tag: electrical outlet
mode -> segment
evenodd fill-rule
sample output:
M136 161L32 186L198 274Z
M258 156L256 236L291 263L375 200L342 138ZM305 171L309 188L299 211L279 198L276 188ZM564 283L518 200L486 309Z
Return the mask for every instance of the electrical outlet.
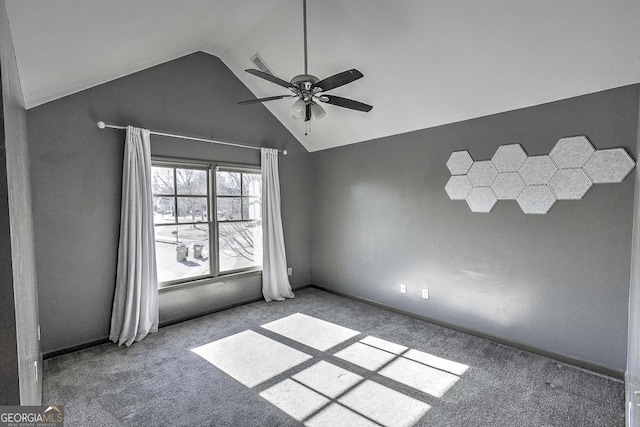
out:
M402 283L400 285L400 292L406 294L407 292L406 284Z
M428 299L429 297L429 293L428 289L422 289L422 298L424 299Z
M292 268L288 267L290 268L287 268L287 275L290 276L292 275Z

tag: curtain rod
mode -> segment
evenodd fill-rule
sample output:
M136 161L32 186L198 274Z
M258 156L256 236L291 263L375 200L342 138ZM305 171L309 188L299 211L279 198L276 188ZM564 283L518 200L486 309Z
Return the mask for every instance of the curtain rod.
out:
M155 135L175 138L182 139L204 142L216 144L221 144L244 148L259 150L261 149L261 147L224 141L181 135L161 132L155 131L150 131L150 134ZM98 128L102 129L109 128L122 130L126 130L127 126L123 126L107 124L102 121L98 121L97 124ZM287 155L287 150L276 150L284 155Z

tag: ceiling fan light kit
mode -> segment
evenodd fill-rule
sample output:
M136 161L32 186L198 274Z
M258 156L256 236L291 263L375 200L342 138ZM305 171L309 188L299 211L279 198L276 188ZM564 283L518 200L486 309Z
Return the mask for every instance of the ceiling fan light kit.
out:
M291 108L291 116L296 120L301 121L318 120L326 115L326 111L319 105L311 100L311 105L309 110L310 116L309 118L306 117L307 111L307 105L306 101L302 99L297 99L299 100L295 101Z
M290 90L292 94L274 96L243 101L238 103L244 105L288 98L298 98L291 107L291 116L296 120L305 121L305 136L308 132L310 120L318 120L326 115L326 111L319 105L317 101L353 110L364 112L369 112L373 107L365 103L333 95L325 94L326 92L350 83L363 77L362 73L354 68L334 75L321 80L316 76L308 74L306 7L306 0L303 0L304 55L304 74L297 75L288 82L269 73L254 69L246 69L245 71L251 74Z

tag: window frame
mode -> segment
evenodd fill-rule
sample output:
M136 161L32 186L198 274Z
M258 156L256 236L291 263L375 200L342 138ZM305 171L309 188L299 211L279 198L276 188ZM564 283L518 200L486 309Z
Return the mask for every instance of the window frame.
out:
M250 271L262 271L262 264L238 269L230 270L220 271L219 230L220 223L247 223L259 221L262 222L262 214L259 218L232 220L218 220L217 209L217 198L241 198L240 213L241 211L241 218L244 214L244 199L258 198L262 205L262 193L259 197L247 195L243 195L243 187L244 185L243 174L261 174L261 167L253 167L246 165L237 165L218 163L212 172L213 176L218 172L240 173L240 195L218 195L216 190L217 182L217 177L211 176L212 185L215 194L212 198L215 215L212 221L215 221L216 267L216 276L240 273Z
M220 271L219 238L219 222L248 222L257 221L257 219L230 221L218 221L217 214L217 199L216 172L219 170L244 173L261 174L261 166L257 165L207 161L167 157L152 156L151 161L152 167L164 167L178 169L182 168L189 169L204 170L207 174L207 195L178 195L176 172L174 172L174 193L170 195L153 193L153 197L170 197L174 199L175 208L174 217L175 223L159 224L154 224L154 236L156 227L166 227L199 224L207 224L209 231L209 273L201 275L167 281L158 282L158 290L180 286L187 286L203 282L208 283L227 276L262 273L262 264L239 269ZM207 202L207 221L178 222L177 218L178 212L178 201L179 197L192 197L205 198ZM240 195L235 197L251 197L242 195L242 175ZM262 204L262 193L259 198Z

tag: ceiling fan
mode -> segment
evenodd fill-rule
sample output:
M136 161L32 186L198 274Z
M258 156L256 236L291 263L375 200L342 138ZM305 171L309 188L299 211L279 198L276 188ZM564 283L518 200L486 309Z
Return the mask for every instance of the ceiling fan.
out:
M369 112L373 107L367 104L346 98L324 93L352 82L363 77L362 73L354 68L320 80L316 76L308 74L307 43L306 0L303 0L304 53L304 74L295 76L288 82L273 75L256 69L245 69L248 73L269 81L290 90L294 94L279 95L238 102L242 105L264 102L288 98L298 98L291 107L292 118L307 122L320 119L326 114L324 110L316 101L363 112Z

